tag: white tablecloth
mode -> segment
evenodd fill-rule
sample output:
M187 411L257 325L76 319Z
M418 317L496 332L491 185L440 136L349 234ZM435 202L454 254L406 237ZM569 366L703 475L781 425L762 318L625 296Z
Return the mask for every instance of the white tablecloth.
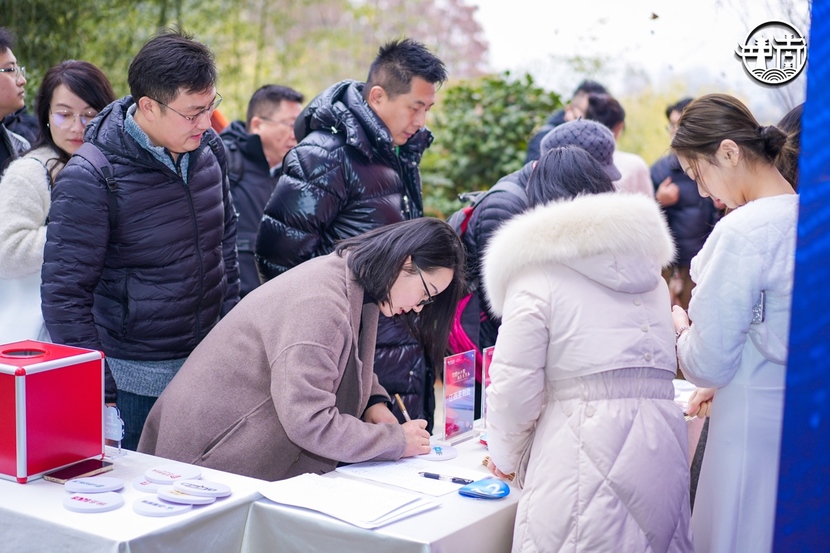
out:
M104 513L85 514L68 511L63 506L63 499L68 495L61 485L40 479L23 484L0 479L0 552L27 553L31 552L92 553L126 552L133 553L158 552L205 552L228 553L240 551L249 505L261 496L257 491L262 481L202 467L202 479L225 483L232 488L232 495L205 506L197 506L185 514L161 518L141 516L133 511L133 502L142 497L156 497L133 489L133 480L150 468L171 463L167 460L130 451L124 456L114 459L114 469L104 475L124 479L125 487L120 491L126 503L117 510Z
M424 496L441 503L441 507L374 530L365 530L316 512L281 505L264 498L251 504L242 551L246 553L275 552L293 552L297 553L355 551L363 553L433 553L438 552L455 553L471 551L480 553L509 551L512 541L513 527L520 490L512 486L510 495L500 500L486 500L466 498L454 493L438 497ZM453 460L435 462L436 473L442 464L465 467L480 471L484 475L490 474L481 463L488 451L476 438L457 445L459 456ZM329 473L328 478L349 478L337 473Z

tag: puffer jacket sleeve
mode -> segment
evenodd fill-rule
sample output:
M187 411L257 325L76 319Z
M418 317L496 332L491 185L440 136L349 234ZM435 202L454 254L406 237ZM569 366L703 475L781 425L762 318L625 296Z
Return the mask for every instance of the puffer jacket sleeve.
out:
M96 350L102 350L92 311L95 289L101 277L110 234L108 214L109 207L105 185L83 158L74 157L59 174L53 190L41 278L42 311L51 340L56 343ZM110 403L115 400L115 384L107 366L106 375L106 401Z
M541 271L537 270L517 276L508 284L502 322L490 371L491 382L487 390L488 414L487 418L488 434L488 448L495 464L503 472L510 473L515 471L522 453L532 441L534 428L546 401L546 371L547 347L550 341L548 325L551 318L551 311L547 281Z
M49 209L49 186L45 168L38 160L25 157L14 161L9 165L0 182L0 249L0 278L13 279L40 272L43 259L43 249L46 239L46 228L45 224Z
M283 172L265 208L256 242L256 258L261 280L266 281L315 256L330 253L332 238L326 236L327 229L338 215L345 201L347 186L345 174L350 164L343 148L324 148L312 142L300 144L288 153L283 164Z

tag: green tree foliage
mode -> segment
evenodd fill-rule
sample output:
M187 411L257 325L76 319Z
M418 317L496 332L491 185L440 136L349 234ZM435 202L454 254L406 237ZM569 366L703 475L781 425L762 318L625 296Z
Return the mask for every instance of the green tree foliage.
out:
M457 84L440 92L440 104L430 125L437 138L425 155L421 167L424 184L425 208L430 215L445 216L462 206L456 196L462 192L488 189L502 177L522 167L526 154L527 142L555 109L561 106L559 96L536 86L530 74L515 80L507 73Z
M107 74L118 96L129 93L126 78L128 65L143 43L159 29L178 25L209 46L215 54L219 71L218 87L225 97L221 111L232 119L243 117L251 94L266 82L291 86L311 98L331 84L345 78L364 79L381 43L404 35L423 42L444 60L453 78L470 78L482 75L487 45L481 27L473 18L476 7L467 5L468 0L43 0L0 0L0 25L11 28L17 36L16 56L29 72L28 96L31 101L47 69L66 59L82 59L96 64Z

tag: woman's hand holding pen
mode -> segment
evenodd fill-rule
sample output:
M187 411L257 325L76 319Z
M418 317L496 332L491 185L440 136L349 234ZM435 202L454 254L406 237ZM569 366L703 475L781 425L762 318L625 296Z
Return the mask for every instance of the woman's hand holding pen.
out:
M420 455L429 453L431 448L430 441L430 435L425 429L428 421L417 419L403 423L402 428L404 429L406 441L406 448L403 455L405 457Z
M406 421L402 426L404 430L406 439L406 448L403 456L407 457L425 454L429 453L431 446L429 433L425 430L427 423L425 420L411 420L404 403L399 394L395 394L394 397Z

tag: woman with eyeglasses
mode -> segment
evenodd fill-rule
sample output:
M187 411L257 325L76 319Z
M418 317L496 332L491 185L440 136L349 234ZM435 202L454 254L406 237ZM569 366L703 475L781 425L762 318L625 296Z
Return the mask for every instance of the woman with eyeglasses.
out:
M41 138L28 153L9 164L0 181L0 292L0 344L25 339L48 339L40 309L40 276L46 233L46 225L50 207L51 189L57 175L83 142L84 128L101 110L116 98L111 86L102 71L89 62L72 60L63 62L47 71L35 98L36 112Z
M138 450L170 459L272 481L307 473L323 473L333 470L339 462L389 460L429 453L430 445L425 420L413 420L400 425L389 408L390 398L372 371L379 316L401 318L417 337L435 366L441 366L455 307L463 290L464 248L451 226L436 218L420 218L379 228L339 243L333 253L308 260L249 293L200 343L156 402L145 424Z

